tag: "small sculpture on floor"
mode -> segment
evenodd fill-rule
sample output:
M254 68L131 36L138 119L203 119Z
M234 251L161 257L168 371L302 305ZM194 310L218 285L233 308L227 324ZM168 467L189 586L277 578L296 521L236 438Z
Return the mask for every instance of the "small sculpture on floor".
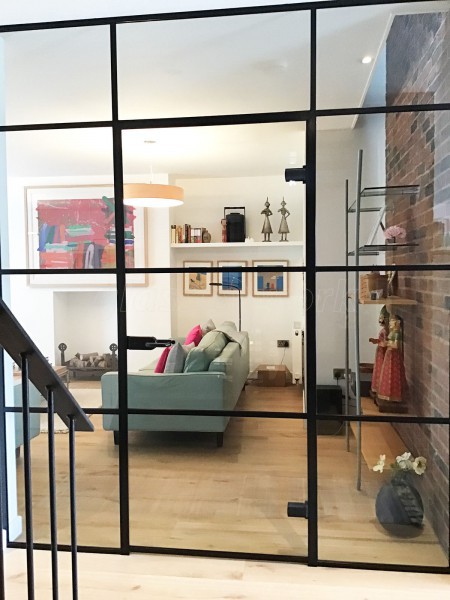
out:
M281 205L281 207L278 211L282 216L278 232L281 234L280 241L287 241L287 234L289 233L289 229L287 221L287 217L289 217L290 213L286 208L286 203L283 198Z
M273 233L269 218L273 214L269 207L270 207L270 204L267 197L265 204L265 209L260 212L265 215L265 219L263 224L262 233L264 234L264 238L263 241L266 242L270 242L270 235Z
M401 318L397 315L392 315L389 321L389 334L387 338L387 347L377 387L377 404L380 411L397 412L407 412L408 386L406 378L403 355L403 346L402 323Z
M385 306L382 306L378 320L381 327L377 338L369 338L369 342L377 345L373 370L372 374L371 391L371 395L375 400L377 393L378 385L383 364L387 347L387 340L389 332L389 314Z

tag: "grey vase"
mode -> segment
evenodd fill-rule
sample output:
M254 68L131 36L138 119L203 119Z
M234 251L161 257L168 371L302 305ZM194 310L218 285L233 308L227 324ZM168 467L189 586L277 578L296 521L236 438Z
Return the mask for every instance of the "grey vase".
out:
M423 524L424 509L422 499L417 489L403 476L398 476L393 478L390 482L383 485L377 494L375 506L377 519L382 526L390 533L397 536L404 537L420 534Z

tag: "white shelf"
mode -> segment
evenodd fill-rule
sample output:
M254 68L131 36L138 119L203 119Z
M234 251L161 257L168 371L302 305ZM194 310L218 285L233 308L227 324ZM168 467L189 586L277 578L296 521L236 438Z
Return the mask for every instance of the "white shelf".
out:
M294 241L281 242L277 241L269 242L258 242L248 243L244 242L226 243L183 243L171 244L171 248L175 249L200 248L206 249L207 248L225 248L229 249L236 248L273 247L275 246L280 247L303 247L303 242Z

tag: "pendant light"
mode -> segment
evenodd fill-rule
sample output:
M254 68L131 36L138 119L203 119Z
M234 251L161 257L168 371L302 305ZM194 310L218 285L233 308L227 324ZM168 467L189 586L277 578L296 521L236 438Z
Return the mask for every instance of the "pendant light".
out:
M156 184L152 183L153 173L151 165L150 168L150 183L142 183L124 184L124 204L139 207L164 208L178 206L183 204L184 192L183 188L174 185L164 184ZM146 140L145 143L154 144L154 140Z

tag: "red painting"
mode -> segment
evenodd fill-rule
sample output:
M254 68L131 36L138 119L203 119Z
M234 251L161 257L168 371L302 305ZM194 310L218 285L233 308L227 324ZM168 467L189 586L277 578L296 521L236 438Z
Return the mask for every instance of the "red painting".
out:
M39 241L38 249L39 255L39 268L44 269L95 269L116 268L116 243L114 209L114 199L103 196L96 198L38 200L36 205ZM125 206L125 247L126 267L131 268L135 267L135 214L133 206Z

